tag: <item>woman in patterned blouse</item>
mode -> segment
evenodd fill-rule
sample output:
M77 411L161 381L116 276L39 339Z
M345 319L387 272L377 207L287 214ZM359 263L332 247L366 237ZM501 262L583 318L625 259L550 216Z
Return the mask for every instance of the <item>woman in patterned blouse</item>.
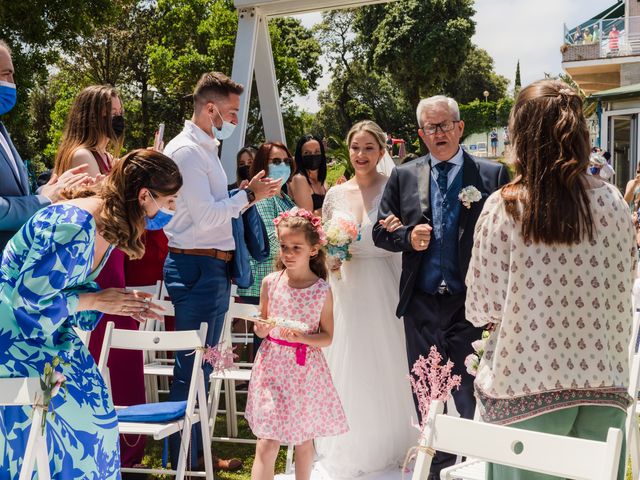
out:
M589 135L579 95L560 80L542 80L534 83L521 91L511 113L509 125L516 176L512 182L488 198L476 226L474 247L467 277L467 317L475 326L485 326L492 331L474 383L481 413L485 421L526 429L589 439L605 440L609 426L624 429L627 405L632 401L628 394L628 351L632 319L631 296L635 264L634 232L628 208L620 192L614 186L586 174L589 161ZM530 480L556 478L492 464L488 470L488 479ZM624 478L624 447L618 477Z

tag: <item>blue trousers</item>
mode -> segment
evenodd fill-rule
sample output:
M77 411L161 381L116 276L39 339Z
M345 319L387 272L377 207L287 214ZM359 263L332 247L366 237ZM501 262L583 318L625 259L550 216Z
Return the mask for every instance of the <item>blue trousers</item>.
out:
M168 293L175 308L175 325L177 331L198 330L202 322L206 322L208 326L206 344L214 347L219 341L222 331L225 315L229 307L230 287L229 263L211 257L170 253L164 264L164 277ZM175 359L174 376L169 395L169 401L179 401L187 399L194 359L194 355L189 355L189 351L176 352ZM191 465L196 466L198 453L202 451L201 433L199 423L192 432ZM175 434L170 437L170 458L173 469L177 466L180 444L180 434ZM203 367L206 388L208 391L209 379L212 369L208 364Z

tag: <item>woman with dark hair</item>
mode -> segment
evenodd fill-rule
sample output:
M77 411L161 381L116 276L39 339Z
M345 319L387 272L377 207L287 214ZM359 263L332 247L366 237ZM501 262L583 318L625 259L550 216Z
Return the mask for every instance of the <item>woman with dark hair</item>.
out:
M289 190L291 197L297 206L306 210L311 211L316 215L320 216L324 199L327 189L325 182L327 174L327 164L323 142L318 137L308 134L299 139L295 152L295 161L296 167L295 174L291 180L290 189Z
M627 205L617 189L596 176L588 175L589 155L589 134L580 95L561 80L544 80L533 83L520 92L511 113L509 124L516 175L513 181L487 199L475 230L475 241L467 281L466 318L477 327L486 326L490 331L474 384L481 414L485 421L529 430L603 441L610 427L625 429L626 410L632 399L627 392L629 382L628 347L631 335L631 303L636 261L633 228ZM503 466L489 465L487 479L542 479L540 475ZM624 445L617 478L624 479Z
M237 160L236 181L232 188L237 188L244 180L248 181L252 178L250 175L252 165L257 152L256 148L252 146L246 146L237 152Z
M59 175L71 168L87 163L89 176L108 175L115 163L114 155L118 155L124 139L124 128L123 107L115 89L108 85L95 85L84 88L75 98L66 120L61 142L55 159L54 170ZM131 269L124 266L130 262L119 248L114 250L95 281L102 288L123 288L128 285L143 286L153 284L162 277L162 267L168 251L167 240L162 230L144 232L143 241L148 248L142 266L135 260ZM143 359L137 351L117 350L110 356L109 365L112 380L111 389L116 405L128 406L145 402ZM95 327L89 339L89 349L96 362L99 362L106 325L110 321L115 322L116 328L138 330L138 322L126 315L107 313ZM146 440L144 436L122 436L121 441L121 461L123 466L130 467L142 461ZM132 277L127 278L127 270Z
M281 213L289 210L296 205L286 192L288 184L296 165L287 147L283 144L276 142L266 142L259 148L254 159L250 173L251 178L264 169L266 178L281 179L281 191L273 197L261 200L255 204L257 210L266 228L269 240L270 254L266 260L259 262L250 257L250 262L254 280L253 285L246 289L238 289L238 295L247 303L258 305L260 296L260 289L263 278L275 270L275 260L280 246L278 241L277 234L273 220L278 217ZM256 349L259 345L259 339L253 338Z
M160 319L148 294L117 288L100 289L94 281L115 247L133 258L139 258L144 254L143 233L149 223L161 224L169 220L182 179L176 164L166 156L152 150L136 150L125 156L101 183L66 193L67 201L48 206L36 213L9 242L3 253L0 270L0 377L42 377L47 363L66 378L67 394L53 397L51 404L56 416L47 416L45 430L53 479L83 479L89 476L102 479L120 479L117 418L110 395L93 359L74 329L92 330L104 313L128 315L141 322L148 318ZM17 479L31 425L31 407L0 407L0 471L8 473L9 477Z

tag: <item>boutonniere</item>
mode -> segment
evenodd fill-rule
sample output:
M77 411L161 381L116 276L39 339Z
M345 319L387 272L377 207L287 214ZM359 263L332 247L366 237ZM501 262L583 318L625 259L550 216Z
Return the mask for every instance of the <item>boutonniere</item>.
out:
M482 195L480 191L476 187L471 185L463 188L459 193L458 198L467 209L471 208L471 203L477 202L482 199Z

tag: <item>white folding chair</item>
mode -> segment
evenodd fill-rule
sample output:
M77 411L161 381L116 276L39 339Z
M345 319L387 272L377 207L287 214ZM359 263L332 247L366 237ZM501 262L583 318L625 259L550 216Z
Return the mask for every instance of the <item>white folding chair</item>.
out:
M443 414L443 402L435 401L431 405L420 450L416 459L412 480L427 480L432 459L429 449L472 457L481 461L504 465L575 480L616 480L623 435L620 429L610 428L605 442L595 441L530 431L447 416ZM441 479L447 478L445 469L441 473Z
M640 391L640 353L636 347L640 333L640 313L634 310L632 333L629 349L630 353L629 391L628 392L634 401L629 408L626 423L626 442L628 455L627 456L631 463L632 479L637 480L640 478L640 431L638 425L638 415L640 415L640 404L638 400Z
M203 323L198 331L157 332L151 331L136 331L115 329L112 321L107 326L99 364L100 371L109 386L110 380L107 362L110 350L114 348L131 350L176 351L194 350L194 361L184 416L176 420L164 422L119 422L118 428L121 434L148 435L159 441L175 433L180 433L181 441L178 465L172 465L173 470L163 469L146 469L122 468L122 472L141 472L158 475L167 474L175 475L178 480L184 480L191 437L192 426L200 421L205 465L205 472L188 472L192 476L205 477L209 480L213 480L213 469L210 445L211 441L207 423L209 418L202 365L202 360L206 338L207 325Z
M26 446L19 476L19 480L30 480L36 467L39 480L51 480L49 465L49 459L46 441L42 433L41 424L44 411L42 407L35 407L33 411L32 424ZM33 406L42 401L43 396L39 378L0 378L0 406Z
M256 443L256 439L238 438L238 416L242 416L245 412L237 410L237 402L236 381L250 381L252 363L236 362L234 367L223 372L213 372L210 377L209 403L211 436L213 440L223 442L246 443ZM221 337L220 343L227 345L233 345L233 336L231 329L233 319L239 317L251 317L257 313L257 306L249 304L244 304L236 302L233 289ZM217 414L222 413L218 408L221 391L223 386L225 395L225 412L227 427L227 437L213 437ZM293 445L288 445L285 473L290 474L293 470Z
M243 444L243 439L238 439L238 430L237 417L245 413L237 410L237 402L236 381L249 382L251 374L252 363L235 362L234 367L223 372L213 372L210 377L209 406L211 418L210 425L212 438L217 414L222 412L217 409L222 388L224 385L225 399L225 410L227 425L227 437L214 437L214 440L227 441L233 440ZM231 328L233 319L239 317L250 317L258 313L255 305L237 303L235 297L231 297L221 336L220 343L229 346L233 346ZM252 444L256 440L249 440Z
M146 398L148 403L154 403L159 402L159 393L168 393L169 389L169 382L168 378L173 375L173 367L174 359L166 359L166 352L156 351L146 351L144 359L144 369ZM146 287L150 293L153 293L153 301L163 307L163 315L166 317L175 315L174 307L170 300L167 300L168 296L165 285L163 281L159 281L152 287ZM164 321L148 320L139 326L141 331L165 331ZM140 287L132 287L138 289Z

